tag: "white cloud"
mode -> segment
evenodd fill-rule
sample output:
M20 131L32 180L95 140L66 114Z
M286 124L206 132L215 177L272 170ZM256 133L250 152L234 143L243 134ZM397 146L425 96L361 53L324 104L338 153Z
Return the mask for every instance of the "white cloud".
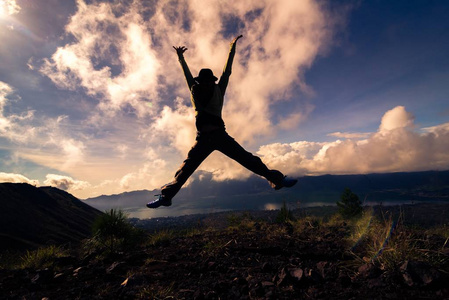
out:
M414 130L413 117L411 113L407 112L403 106L398 106L386 112L383 117L378 131L363 140L348 140L311 144L313 151L307 155L302 155L298 147L294 147L295 143L291 144L272 144L261 147L258 154L262 155L263 160L268 162L272 166L288 173L292 172L296 175L307 174L341 174L381 172L418 171L435 169L440 170L449 168L449 155L447 151L449 147L449 127L448 123L424 129L424 134ZM302 146L310 144L307 142L302 142Z
M187 45L185 56L194 76L202 67L210 67L219 76L228 54L230 40L239 33L245 36L239 41L232 74L226 96L223 115L229 132L240 143L260 149L256 152L270 168L276 168L289 175L399 171L449 167L447 154L449 125L445 124L424 129L420 133L416 130L413 116L401 105L385 113L376 133L333 132L328 135L341 139L327 143L302 141L288 144L275 143L258 147L260 141L275 136L279 130L296 130L314 109L311 98L314 92L304 79L304 74L318 56L326 52L332 44L333 36L344 24L345 12L332 12L320 1L270 0L228 2L213 0L206 6L201 1L153 1L151 5L140 1L121 1L107 2L77 0L77 9L65 28L71 42L61 46L38 68L39 59L30 61L60 89L76 91L79 96L76 101L98 101L97 107L79 105L78 110L84 113L84 117L63 116L48 118L29 110L20 115L7 113L6 107L19 98L8 84L0 82L0 136L22 146L15 152L34 162L89 181L78 194L118 193L127 190L158 187L169 181L195 140L194 113L189 103L189 93L172 45ZM235 162L215 152L199 169L213 173L214 180L239 179L251 174ZM52 175L45 180L67 188L77 186L70 177L58 178ZM274 110L285 103L292 109L282 113Z
M386 112L382 118L381 123L379 128L379 132L384 132L394 130L400 128L409 128L413 127L414 117L412 114L406 111L404 106L398 106Z
M30 179L20 174L0 172L0 182L22 183L27 183L32 185L37 186L39 185L39 181Z
M61 141L60 146L62 149L66 157L65 168L70 167L75 165L83 160L84 153L83 152L85 147L83 143L84 142L74 140L72 139L65 139Z
M147 162L136 172L129 173L122 177L119 182L121 188L125 190L136 190L151 186L154 187L158 187L163 185L168 178L162 174L160 174L160 170L164 169L166 165L165 160L157 159L150 162Z
M52 186L63 190L67 190L71 191L82 190L87 188L91 186L88 182L76 180L68 176L59 175L55 174L47 174L44 183L46 185Z
M331 41L333 32L341 23L342 18L331 14L322 6L311 0L298 2L290 0L276 1L248 1L231 4L215 0L206 7L194 1L156 1L151 10L138 1L128 5L101 3L86 4L83 0L77 0L78 9L65 29L76 41L59 48L40 70L61 88L72 89L84 88L88 94L97 97L100 101L99 108L105 111L120 109L130 105L139 116L154 115L154 121L158 123L158 112L164 112L167 107L158 105L169 100L159 97L169 89L175 93L170 96L172 100L178 96L188 97L188 91L172 45L185 44L189 49L185 56L194 75L201 67L210 66L219 75L227 57L228 47L231 35L225 34L227 22L232 18L240 30L234 34L241 33L245 36L239 43L225 109L225 120L240 141L252 141L255 137L274 134L274 130L295 128L310 112L310 107L305 99L302 110L291 112L277 125L271 121L273 117L270 107L276 102L291 99L290 88L297 83L307 95L311 90L304 81L302 74L319 54L326 50Z
M0 81L0 110L2 113L7 100L6 97L7 96L13 92L13 90L9 85L5 83Z
M134 4L128 11L118 16L115 14L118 6L114 4L100 3L87 4L81 0L77 0L78 11L72 17L66 27L66 31L75 37L75 42L58 48L51 58L46 60L41 68L41 72L46 75L59 87L72 90L84 88L88 95L98 97L101 101L99 107L106 111L110 110L115 111L119 110L130 104L140 116L152 112L146 104L146 99L153 99L157 97L156 89L158 82L157 75L161 65L151 44L151 37L143 21ZM114 69L121 70L115 75Z
M297 128L301 121L307 117L307 115L302 112L298 112L300 113L293 113L281 119L278 124L278 128L285 130L289 130L292 129Z
M437 137L443 136L447 134L448 131L449 133L449 122L447 123L446 123L435 126L423 128L423 131L434 134Z
M344 22L345 14L330 13L327 7L311 0L298 2L293 0L271 1L239 1L231 4L216 0L205 6L199 1L154 1L151 7L139 1L111 3L77 0L77 10L64 28L73 41L58 48L38 69L62 89L82 92L98 101L96 108L85 112L85 119L76 124L68 117L45 122L48 129L46 151L61 158L64 162L52 163L46 157L42 161L59 170L84 178L102 177L91 188L107 181L119 186L132 188L146 184L147 189L157 187L169 180L195 141L194 112L189 103L189 93L172 45L187 45L185 57L194 76L202 67L210 67L219 76L228 55L230 40L239 33L245 36L239 41L223 114L229 132L241 143L256 143L259 137L273 136L278 130L293 130L305 120L313 108L309 98L314 92L306 83L303 75L318 55L324 53L332 42L332 36ZM220 154L214 154L200 168L214 173L214 179L241 178L249 176L248 172L230 159L221 159ZM274 114L274 104L293 99L298 102L284 115ZM299 86L304 97L292 94L294 86ZM227 32L231 19L236 32ZM164 163L152 165L156 160ZM36 161L37 157L29 154Z
M277 169L286 174L299 176L309 171L303 167L304 162L307 161L312 160L314 157L326 144L313 142L300 141L295 143L285 144L277 143L261 146L257 154L260 155L264 163L266 163L269 168L273 169Z
M174 108L165 105L158 120L154 122L150 129L151 134L155 137L155 141L162 141L166 140L170 141L172 146L185 156L195 140L196 131L195 128L194 113L193 109L185 104L182 99L178 97L174 102Z
M367 138L372 133L366 133L348 132L335 132L333 133L329 133L328 136L331 136L339 138L350 139L356 139Z
M9 85L1 81L0 82L0 137L4 137L14 142L21 143L25 143L34 137L37 131L35 127L30 124L34 117L34 112L30 110L25 112L20 115L14 114L7 114L4 108L14 101L18 101L21 99L15 93L14 89Z
M128 151L129 149L130 148L126 145L124 144L120 144L116 146L116 150L119 154L119 156L121 159L125 159Z
M0 136L13 143L21 146L18 148L12 148L15 156L20 157L51 168L63 171L67 171L83 162L84 158L85 146L83 142L77 138L70 137L70 135L77 136L77 131L69 132L63 128L68 125L70 121L67 116L60 116L55 118L37 117L34 111L28 110L20 115L11 113L7 113L7 107L11 106L21 100L12 87L5 83L0 81Z

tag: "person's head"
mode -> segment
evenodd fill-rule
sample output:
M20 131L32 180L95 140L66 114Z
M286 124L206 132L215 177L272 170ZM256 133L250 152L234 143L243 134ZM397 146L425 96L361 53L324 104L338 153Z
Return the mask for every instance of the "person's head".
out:
M200 84L206 84L206 85L210 84L214 84L215 82L218 78L214 76L214 75L211 69L201 69L198 76L198 77L193 78Z

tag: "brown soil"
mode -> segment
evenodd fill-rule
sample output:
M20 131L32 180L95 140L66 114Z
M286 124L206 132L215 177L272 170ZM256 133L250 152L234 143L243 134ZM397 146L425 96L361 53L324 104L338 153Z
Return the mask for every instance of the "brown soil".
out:
M0 270L0 293L4 299L70 299L449 299L448 272L447 264L440 266L418 261L405 261L392 270L384 270L375 264L357 261L345 239L350 233L350 226L343 222L330 226L321 226L312 222L305 222L302 228L293 226L289 223L281 224L257 220L246 214L245 219L237 219L234 225L219 229L201 227L152 244L148 243L128 251L100 259L94 255L79 259L75 256L69 256L58 259L52 268L41 270L28 269L22 270ZM445 242L437 239L433 242L440 247Z

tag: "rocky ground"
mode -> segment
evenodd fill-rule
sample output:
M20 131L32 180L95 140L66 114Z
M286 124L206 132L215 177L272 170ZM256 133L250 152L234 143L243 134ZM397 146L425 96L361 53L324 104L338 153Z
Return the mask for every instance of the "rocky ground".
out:
M257 219L248 214L228 218L228 226L218 229L202 224L187 230L177 232L159 231L149 236L144 243L131 250L101 257L94 253L80 258L79 254L68 255L58 258L50 268L39 269L0 270L0 297L7 299L210 299L449 299L448 272L447 263L441 265L418 260L403 260L395 268L386 268L366 258L354 254L355 249L348 244L348 238L351 234L352 227L342 221L324 226L312 219L301 222L280 224ZM446 245L440 235L428 239L433 245L428 245L428 251ZM439 262L448 262L449 252L439 251L443 256Z

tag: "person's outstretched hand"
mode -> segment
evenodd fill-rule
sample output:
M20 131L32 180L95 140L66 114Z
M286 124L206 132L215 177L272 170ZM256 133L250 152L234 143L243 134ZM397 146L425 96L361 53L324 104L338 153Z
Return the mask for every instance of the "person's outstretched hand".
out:
M182 55L186 50L188 50L185 46L181 46L177 47L173 46L173 47L176 51L178 55Z
M233 41L232 40L231 45L236 43L239 39L243 37L243 35L238 35L240 36L235 37Z

